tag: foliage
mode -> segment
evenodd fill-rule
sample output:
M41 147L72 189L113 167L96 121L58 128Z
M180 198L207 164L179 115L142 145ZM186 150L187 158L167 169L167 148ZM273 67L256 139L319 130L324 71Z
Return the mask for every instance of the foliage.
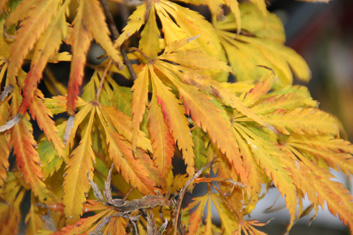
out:
M329 210L353 231L353 198L345 187L333 179L330 169L340 170L347 174L353 173L353 144L340 138L340 123L331 115L320 110L305 87L293 84L293 73L301 82L310 80L310 71L304 60L293 50L284 45L285 39L282 23L274 14L267 12L264 0L251 0L240 4L234 0L181 0L177 1L153 0L138 2L121 34L117 34L106 1L90 0L30 0L26 1L4 0L0 2L0 81L4 88L0 96L0 150L1 234L16 234L21 216L20 206L26 192L30 191L30 209L25 218L28 234L95 234L101 232L105 234L143 233L152 234L214 234L264 234L255 228L266 224L246 219L261 198L261 187L277 187L284 198L290 214L288 230L311 209L316 212L327 203ZM53 76L47 63L71 63L67 88ZM200 181L208 184L207 194L196 198L182 212L181 205L186 190L191 191ZM93 40L105 50L105 61L98 65L88 65L86 55ZM212 17L208 21L196 11L189 9L186 4L207 5ZM185 174L176 173L172 160L181 154L185 165ZM212 224L211 202L215 205L222 223L218 226ZM118 2L122 12L137 1ZM123 78L133 81L132 88L120 85ZM309 208L303 208L303 199L307 196L312 203ZM230 74L236 77L236 83L226 82ZM36 127L44 133L39 136L32 133ZM71 45L71 51L65 51L63 46ZM208 213L203 221L204 207ZM216 178L209 178L212 170ZM91 68L92 73L87 72L86 67ZM112 31L114 40L109 37Z

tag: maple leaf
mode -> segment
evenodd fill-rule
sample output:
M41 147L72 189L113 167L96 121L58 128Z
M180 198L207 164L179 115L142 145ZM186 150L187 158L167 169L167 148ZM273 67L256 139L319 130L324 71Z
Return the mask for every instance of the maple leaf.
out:
M328 114L321 111L317 109L309 108L305 109L301 108L297 108L292 110L275 110L272 114L268 114L263 117L265 121L272 125L278 130L284 134L289 135L290 133L289 131L300 134L304 134L305 133L310 134L314 134L325 133L338 135L339 130L339 126L334 118Z
M155 162L161 173L164 178L166 177L168 173L172 163L172 159L174 155L174 142L173 137L170 132L164 120L163 114L161 108L158 104L156 93L155 91L152 96L148 113L149 127L149 132L152 144L154 157ZM153 90L157 89L154 86Z
M32 118L36 120L38 124L39 128L41 128L49 141L51 141L53 145L59 156L63 156L65 155L64 150L64 145L57 133L58 131L53 120L49 117L53 116L45 105L42 99L43 98L43 94L38 90L36 92L36 97L34 97L32 105L30 107L30 111Z
M148 170L152 168L147 165L152 163L152 161L148 162L148 157L139 151L136 151L136 158L132 155L131 148L131 144L129 147L129 143L123 140L121 136L117 133L113 129L109 119L99 110L97 110L99 117L101 123L104 129L106 137L106 141L108 145L108 152L110 157L118 171L123 175L123 177L141 192L145 194L152 193L154 189L155 183L151 179L152 176ZM107 124L109 125L107 128Z
M18 224L21 219L21 213L20 206L23 199L25 195L25 190L22 186L20 180L16 177L15 173L10 172L8 176L7 180L4 186L1 190L2 195L5 200L1 200L0 205L0 222L4 225L0 227L0 234L6 234L17 233L18 229Z
M49 26L51 18L56 14L59 5L61 1L59 0L55 0L53 1L48 1L44 2L38 1L34 6L27 3L20 4L19 7L20 11L16 12L21 17L29 16L21 23L20 28L16 34L15 40L11 47L9 61L8 74L9 80L12 85L16 84L15 76L17 75L18 71L21 66L24 59L27 54L33 47L39 37L46 29ZM15 17L16 21L22 18Z
M85 1L81 1L79 5L77 14L74 20L74 27L71 36L71 41L73 57L72 60L68 87L67 108L69 114L74 116L76 98L79 92L79 87L82 83L84 68L86 60L86 55L93 37L103 48L110 57L117 63L119 67L122 67L122 62L120 57L120 53L116 50L108 36L109 32L107 25L106 25L103 11L100 6L98 0L89 0Z
M256 8L250 4L241 4L241 9L245 7L245 12L256 15L256 17L246 16L249 14L241 14L245 17L242 21L242 25L246 25L244 29L250 36L242 35L237 35L231 32L237 27L234 23L234 18L230 14L225 21L214 21L216 30L225 49L229 62L233 68L236 76L239 81L250 78L256 79L265 75L265 71L257 66L262 65L273 69L280 79L275 83L275 87L284 87L291 84L293 79L291 69L300 80L307 81L310 79L310 71L304 60L293 50L283 45L284 41L284 30L280 20L271 14L267 17L260 14L256 13ZM268 28L272 30L276 28L278 33L273 34ZM263 23L270 22L270 24ZM254 20L259 20L254 22Z
M59 170L65 158L65 162L68 162L69 150L68 148L65 149L64 154L65 155L58 155L58 153L55 148L52 142L51 142L45 138L41 138L43 139L39 142L37 150L41 160L42 166L43 178L46 179L50 176L52 176L55 172ZM68 122L63 122L57 126L58 132L59 137L63 137L67 123Z
M308 137L297 135L293 135L286 141L292 146L296 148L301 152L306 155L311 156L310 159L320 161L322 158L328 165L328 166L337 170L340 170L347 174L352 173L353 171L352 163L353 159L351 154L353 154L353 145L349 142L341 139L337 139L327 135L315 136Z
M182 152L184 160L187 166L187 172L191 177L194 173L194 157L192 137L191 134L186 117L184 115L185 111L184 110L176 98L171 92L160 80L157 76L154 71L151 70L151 79L154 87L156 88L154 92L155 92L157 97L158 103L161 107L163 114L164 118L175 141Z
M132 151L136 151L136 143L137 137L136 137L140 127L140 123L142 122L143 116L145 112L148 99L149 72L149 67L147 64L138 75L136 80L132 88L133 93L132 102L132 117L133 115L132 122L133 129L132 146Z
M47 197L48 191L42 179L43 175L40 166L40 159L38 155L37 151L34 146L36 146L36 142L32 134L32 125L27 118L29 117L24 117L15 125L11 131L10 143L13 148L16 159L18 169L20 170L24 177L25 182L30 185L35 195L42 201ZM15 94L12 100L11 108L13 113L17 113L17 107L20 101L20 97L19 93L18 88L15 88Z
M62 40L66 35L67 27L65 20L65 12L67 8L69 0L66 3L59 7L56 14L50 22L47 28L48 28L39 38L36 44L32 58L31 64L31 68L27 76L25 81L25 85L26 89L23 89L23 94L24 98L21 105L19 109L19 114L20 112L23 116L30 104L35 94L35 90L37 89L37 85L40 80L42 76L42 73L46 65L49 60L53 55L58 50Z
M63 197L63 202L65 206L64 212L68 222L71 224L77 221L82 213L83 204L86 200L85 195L89 191L90 187L87 177L88 174L92 179L93 175L93 165L92 161L95 161L95 155L93 151L92 146L91 132L95 114L95 109L93 105L88 104L76 115L77 117L75 124L77 127L81 120L89 114L88 124L87 122L85 129L79 144L72 153L68 163L66 166L63 188L64 192ZM74 136L74 131L72 135L70 136Z
M335 215L337 214L342 221L352 229L353 225L351 219L353 212L353 197L347 189L339 182L332 181L333 175L326 169L321 168L308 159L305 155L298 151L295 146L289 146L288 149L300 160L297 165L299 167L291 167L287 169L292 172L293 182L302 190L306 193L310 201L313 203L316 210L319 205L324 208L325 200L331 213ZM297 174L301 171L303 175ZM344 206L337 207L337 205L342 205Z

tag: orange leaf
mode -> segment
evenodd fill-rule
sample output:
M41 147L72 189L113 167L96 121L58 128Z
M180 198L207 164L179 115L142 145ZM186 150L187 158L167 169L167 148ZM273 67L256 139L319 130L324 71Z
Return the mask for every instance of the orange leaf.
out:
M173 82L179 90L179 95L182 100L187 114L191 116L197 126L201 127L204 131L208 133L212 141L218 146L222 153L225 153L228 159L232 164L234 168L241 177L242 182L246 182L246 174L239 151L239 148L233 130L230 119L221 107L212 102L212 98L204 93L198 91L194 88L177 81L175 78L172 82Z
M70 38L72 49L72 55L73 53L71 64L68 87L67 104L67 110L69 114L73 116L75 113L75 108L76 98L79 93L79 88L82 83L83 78L84 74L84 69L86 61L86 55L90 45L91 41L91 36L87 28L86 24L84 20L84 9L85 1L80 1L80 3L76 17L74 21L74 27Z
M152 99L150 103L150 106L148 114L149 126L149 131L153 149L154 160L162 175L164 179L167 175L171 166L173 155L174 157L174 142L173 137L170 132L164 120L162 111L160 107L157 102L155 87L153 90Z
M47 63L53 54L58 50L64 35L66 25L65 18L65 12L67 9L68 1L58 9L58 11L54 17L50 22L47 29L39 38L32 57L31 68L27 75L25 82L25 86L23 90L23 94L24 98L21 105L18 112L24 115L27 109L30 105L36 90L38 83L42 77L42 73Z
M51 141L55 149L58 153L60 157L65 155L64 149L65 147L61 139L58 135L57 133L58 131L55 125L55 122L51 119L52 115L49 109L44 104L42 99L40 98L43 98L43 94L38 90L36 92L37 96L35 97L34 98L33 103L30 107L30 111L32 118L36 120L40 129L43 130L46 137L49 141Z
M131 146L128 142L123 139L121 135L117 134L113 129L108 127L106 123L107 117L104 117L100 110L97 109L98 116L105 131L106 137L106 141L108 146L108 150L109 156L113 162L116 169L120 172L127 182L144 194L154 193L154 189L155 183L151 179L151 177L143 164L137 155L140 152L136 152L136 157L132 155Z
M21 27L18 31L16 35L15 42L12 44L11 49L9 60L8 77L10 84L15 85L15 77L21 67L23 61L28 52L32 49L38 38L46 29L50 23L50 21L57 12L57 9L62 0L53 0L51 1L41 1L27 12L23 12L21 13L29 16L21 23Z
M46 197L48 192L44 183L42 180L43 176L40 166L40 159L36 150L33 146L36 146L36 142L33 137L32 132L32 128L30 122L26 118L22 118L17 125L15 125L11 131L11 143L13 147L18 169L20 170L24 177L25 182L29 184L31 188L35 195L39 197L40 201L43 201Z
M151 76L156 92L158 103L161 106L164 118L173 137L175 142L177 142L178 146L182 151L183 157L187 166L186 170L190 177L195 174L194 165L194 157L192 136L190 130L188 126L188 122L184 114L185 112L180 103L176 98L171 92L168 87L165 86L157 76L153 70L151 70Z
M132 117L133 115L132 122L133 131L132 140L132 151L135 152L136 148L136 144L138 132L140 128L140 123L142 122L143 116L145 112L147 103L148 103L148 96L149 74L149 65L146 65L138 75L136 80L132 88L133 93L132 104Z
M127 140L131 142L133 134L133 132L132 134L133 128L131 118L118 110L114 108L102 106L102 110L104 114L105 117L108 117L108 119L113 126L114 126L115 130ZM137 137L137 147L138 147L146 151L152 152L152 148L150 140L146 137L145 133L141 131L139 131Z
M80 8L82 3L83 13L83 21L86 25L89 31L92 35L96 42L100 44L105 51L107 55L111 57L118 65L119 69L123 66L122 61L120 57L120 52L114 47L112 42L109 37L110 32L106 23L105 22L105 18L104 13L98 0L87 0L85 1L80 1Z

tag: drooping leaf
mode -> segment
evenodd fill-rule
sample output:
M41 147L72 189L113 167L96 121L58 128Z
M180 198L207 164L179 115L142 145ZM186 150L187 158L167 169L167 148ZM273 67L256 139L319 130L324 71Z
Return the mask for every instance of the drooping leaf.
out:
M36 44L32 58L31 64L31 68L26 78L25 83L26 88L22 90L24 98L20 107L19 112L23 115L31 104L32 99L35 95L35 90L37 89L37 85L42 77L42 74L45 67L51 56L58 50L62 40L67 34L66 29L67 25L65 21L65 11L67 10L68 4L71 1L67 1L57 9L57 12L53 18L50 22L47 28L44 33L40 36Z
M202 218L204 214L204 209L206 205L210 200L210 195L211 194L207 193L201 197L197 197L193 199L193 201L184 209L189 211L193 209L194 209L192 213L190 214L189 229L189 234L196 234L199 230L200 224L202 224ZM211 208L207 208L206 215L207 213L207 218L212 216L211 215Z
M286 169L289 165L284 165L281 161L282 158L286 158L286 153L277 148L272 141L262 139L259 131L254 133L254 128L253 130L249 130L237 123L233 123L233 125L236 130L247 143L252 153L253 157L262 170L263 169L266 175L272 180L274 184L279 190L283 197L285 197L286 205L289 211L290 217L290 224L293 224L295 217L297 200L296 195L296 189L291 178L291 176ZM291 164L295 164L292 161Z
M172 163L172 159L174 155L174 142L173 137L170 132L165 122L161 108L158 104L156 93L156 88L153 88L153 92L148 113L149 127L149 132L153 149L154 159L157 166L161 172L162 176L166 177L168 173Z
M221 108L211 101L212 98L201 92L199 92L195 89L174 80L174 83L179 91L179 95L183 102L185 108L186 114L190 115L194 122L206 132L208 133L212 141L218 146L222 153L225 153L229 160L233 165L235 169L240 176L242 180L247 178L242 163L238 149L238 145L234 135L230 120L226 113ZM208 115L211 113L212 111L212 115ZM227 138L223 137L227 136Z
M150 9L148 20L144 27L144 28L141 33L141 38L139 42L139 49L140 49L150 58L154 58L158 55L159 49L159 31L156 20L154 5L152 5Z
M158 103L161 107L163 114L164 118L173 137L179 148L182 152L184 160L187 166L187 172L191 177L194 173L194 160L193 145L191 133L188 124L187 120L184 114L185 112L179 102L176 98L167 87L163 84L155 73L155 72L151 70L151 79L153 84L156 89L156 94Z
M141 162L140 158L142 157L138 155L138 151L136 151L136 156L133 156L131 149L131 144L130 144L122 138L122 136L115 132L108 124L112 125L107 117L104 116L102 112L98 110L99 119L104 129L108 148L109 157L113 162L115 167L130 184L135 187L141 192L145 194L153 193L154 188L155 184L150 178L149 173ZM152 161L149 163L152 164Z
M79 6L78 11L73 23L74 27L72 31L70 39L72 50L72 57L70 73L69 78L68 88L67 103L67 110L70 115L74 115L75 108L76 98L79 93L79 88L82 83L83 78L84 74L84 68L86 61L86 55L89 48L92 37L87 28L86 24L84 20L84 7L85 1L81 1Z
M116 41L114 45L115 47L119 47L130 37L140 29L145 22L145 18L146 6L145 4L141 4L143 5L138 6L134 12L129 16L129 20L126 26L124 27L123 32Z
M117 132L121 135L127 140L131 142L133 137L133 127L132 123L131 118L119 111L114 108L110 108L102 106L102 110L104 113L105 117L108 117L108 119ZM137 140L137 147L138 147L146 151L152 152L152 148L150 140L146 138L144 132L140 131L139 131L136 138Z
M65 156L64 149L64 145L61 138L58 135L58 131L53 120L51 119L53 115L51 113L48 109L44 104L43 100L43 95L38 89L36 92L36 96L34 97L32 105L30 107L30 111L32 118L36 120L38 124L39 128L41 128L46 136L47 139L52 142L53 145L59 156Z
M138 75L133 87L132 88L133 93L132 102L132 125L133 129L132 142L132 149L134 152L136 148L137 134L140 128L140 124L141 124L148 100L148 96L149 74L149 65L146 65Z
M12 44L11 49L9 60L8 74L8 78L11 84L15 86L15 76L17 75L18 71L21 66L24 59L28 52L32 49L38 38L46 29L49 25L52 18L56 13L58 7L61 1L59 0L55 0L51 1L39 1L33 8L27 4L20 4L21 9L19 13L29 17L25 18L23 22L21 23L20 28L16 34L15 42ZM25 11L30 10L30 15Z
M337 170L340 170L347 174L352 174L353 170L353 159L351 154L353 153L353 146L350 142L340 139L336 139L325 135L313 137L307 137L299 135L292 135L287 141L290 145L296 148L301 152L314 157L311 159L323 159L328 165L328 166Z
M22 118L11 130L11 135L10 142L16 157L17 166L23 175L25 182L29 184L32 190L37 197L42 201L47 197L48 191L42 179L43 175L40 166L40 159L38 155L37 151L35 147L37 144L33 136L32 131L32 126L28 119L28 116ZM20 102L19 97L19 92L17 87L16 89L16 95L12 98L12 102L11 107L13 113L17 113L17 106Z
M63 202L65 206L64 212L68 223L71 224L79 220L81 214L82 215L83 204L86 200L85 194L87 194L90 188L88 177L93 178L93 165L92 161L95 161L95 155L93 151L92 146L91 132L94 119L95 115L95 109L92 105L88 104L88 108L89 118L79 144L72 153L68 163L66 166L63 187L64 193L63 198Z

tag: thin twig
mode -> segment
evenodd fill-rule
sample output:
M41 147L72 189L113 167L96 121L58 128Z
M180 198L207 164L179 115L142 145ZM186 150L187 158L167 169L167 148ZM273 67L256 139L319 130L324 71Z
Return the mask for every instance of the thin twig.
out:
M101 93L102 88L105 80L105 78L112 63L112 59L109 59L107 66L106 66L101 78L99 86L97 90L96 97L95 95L95 100L93 101L98 102L99 102L99 97Z
M120 35L116 26L112 15L110 11L106 0L100 0L106 17L108 22L108 24L114 40L116 40L119 36ZM132 65L129 59L128 60L127 52L125 48L125 44L123 44L123 45L120 49L124 61L130 74L133 81L135 81L137 77L132 67Z
M189 186L195 179L201 175L204 170L212 165L215 159L213 159L213 160L209 162L198 171L193 177L188 180L183 188L179 193L179 199L177 211L175 221L175 226L174 235L176 235L177 231L179 217L181 206L186 190Z

